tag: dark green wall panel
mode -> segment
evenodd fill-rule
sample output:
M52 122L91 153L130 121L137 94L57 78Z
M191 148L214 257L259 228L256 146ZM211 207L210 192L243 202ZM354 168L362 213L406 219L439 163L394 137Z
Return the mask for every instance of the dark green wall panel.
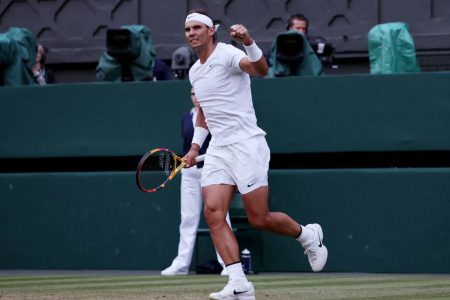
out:
M273 153L375 151L450 150L450 83L450 73L427 73L420 74L377 76L334 76L267 79L253 79L252 86L259 125L268 133L269 144ZM0 88L0 157L122 156L140 155L150 148L164 146L177 150L181 148L180 121L182 113L190 107L188 81L137 83L60 85L41 87Z
M329 249L330 255L326 270L331 271L374 272L450 272L450 188L450 169L381 169L274 171L270 172L271 195L270 202L272 210L283 210L289 213L303 224L317 222L322 224L324 231L324 242ZM292 240L272 235L273 241L264 245L265 256L278 258L264 264L267 270L275 271L280 269L293 271L309 269L299 247ZM440 245L430 250L430 246L436 243Z
M169 264L177 252L179 216L179 181L157 194L143 194L135 188L133 172L112 173L8 174L0 175L0 268L61 269L162 269ZM309 170L270 170L270 205L272 210L284 211L303 224L317 222L322 224L325 236L324 241L330 253L326 271L339 272L387 272L450 273L450 169L436 169ZM240 236L241 247L250 247L259 271L310 271L303 250L295 240L270 233L249 233ZM200 254L211 253L211 244L202 237ZM214 257L199 256L200 263ZM194 257L193 268L197 265Z
M438 150L450 150L450 117L450 73L371 76L337 76L286 78L279 80L254 82L253 89L258 119L261 125L268 133L268 141L273 152L280 153L311 152L382 151Z
M0 173L0 268L59 269L161 269L169 264L177 252L179 217L179 180L164 191L151 195L138 192L134 182L134 172L48 173ZM445 162L441 168L270 170L270 204L272 209L286 211L302 223L319 222L324 226L325 241L331 253L326 271L450 273L450 170ZM253 79L252 86L259 125L268 132L267 138L273 153L319 153L397 151L450 150L450 73L418 74L382 76L334 76L269 79ZM99 157L103 159L113 156L137 156L154 147L163 146L177 150L181 149L180 120L182 113L190 107L188 81L138 83L59 85L40 87L0 88L0 152L1 164L9 158ZM309 271L304 253L296 241L269 233L255 234L239 237L241 245L251 248L259 270L274 271ZM211 253L211 246L207 241L201 244L200 253Z
M181 148L181 117L183 112L191 107L188 82L172 81L153 83L101 84L62 85L46 86L41 89L32 87L0 88L0 137L2 141L0 145L0 157L53 157L76 156L122 156L143 154L151 147L169 147L175 149Z
M156 269L164 267L176 255L178 239L179 211L179 181L172 182L175 188L167 188L163 193L149 194L141 193L136 187L133 172L117 173L63 173L0 175L0 258L0 268L105 269Z

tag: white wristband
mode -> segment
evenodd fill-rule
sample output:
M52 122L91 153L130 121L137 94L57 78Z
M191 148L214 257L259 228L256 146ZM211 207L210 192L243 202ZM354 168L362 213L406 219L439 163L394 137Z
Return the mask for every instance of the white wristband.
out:
M206 129L198 126L194 128L194 132L192 140L192 143L198 144L200 147L201 148L209 133L210 132Z
M261 59L261 58L263 54L261 49L257 46L255 41L253 41L253 43L249 46L244 46L245 49L250 62L255 62Z

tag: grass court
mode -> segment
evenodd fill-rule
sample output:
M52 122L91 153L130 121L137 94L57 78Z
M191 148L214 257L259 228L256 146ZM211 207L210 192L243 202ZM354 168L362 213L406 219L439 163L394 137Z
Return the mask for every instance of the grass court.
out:
M228 278L217 275L196 275L165 277L161 276L154 272L124 271L24 271L0 271L0 299L46 299L50 300L57 299L158 299L162 300L183 299L208 299L208 293L222 289ZM323 273L314 274L308 273L263 273L249 276L249 280L253 282L257 299L285 300L290 299L450 299L450 275L398 274Z

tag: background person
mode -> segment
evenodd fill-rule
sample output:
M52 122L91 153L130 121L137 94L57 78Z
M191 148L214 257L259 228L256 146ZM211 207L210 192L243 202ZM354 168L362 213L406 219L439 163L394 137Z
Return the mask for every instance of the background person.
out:
M307 36L309 24L309 21L304 15L300 14L294 14L288 19L287 26L287 30L293 30L301 33Z
M36 82L40 85L44 85L55 82L53 72L49 71L46 67L45 63L46 63L48 48L41 44L37 44L37 51L34 65L32 68L33 75L35 78Z
M199 223L203 204L202 199L201 183L200 183L203 164L202 162L191 168L186 168L181 170L181 193L180 197L181 207L181 221L179 229L180 235L177 255L170 266L162 271L160 275L184 275L188 274L189 268L192 258ZM194 106L191 110L185 113L182 120L183 155L187 153L190 149L194 130L194 124L197 117L199 104L196 99L194 89L191 89L191 99ZM221 275L228 275L223 261L217 252L217 258L223 269ZM200 151L201 155L205 153L209 143L210 137L208 137ZM228 226L231 226L228 214L227 219Z
M155 81L172 80L172 72L169 66L161 59L155 59L155 65L153 70L154 80Z
M294 14L288 19L287 26L287 30L296 31L303 34L306 38L308 42L314 50L315 53L322 64L327 64L331 65L333 63L334 49L331 43L329 43L327 39L321 36L312 36L308 34L309 28L309 21L304 15L300 14Z

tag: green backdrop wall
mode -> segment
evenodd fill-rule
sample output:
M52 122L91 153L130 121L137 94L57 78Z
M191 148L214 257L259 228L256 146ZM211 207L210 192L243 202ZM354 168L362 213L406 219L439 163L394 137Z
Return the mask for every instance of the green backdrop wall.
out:
M333 167L334 163L304 168L297 166L293 169L273 168L269 172L271 209L287 212L302 223L319 222L324 226L325 242L331 254L325 271L378 272L415 272L450 273L450 167L445 156L450 150L450 73L428 73L421 74L378 76L336 76L263 79L253 79L254 102L260 126L266 130L269 146L278 160L295 160L296 155L316 154L325 159L341 159L335 154L365 155L365 164L370 164L370 153L420 153L413 158L426 161L439 154L443 161L430 167L419 167L413 162L412 167ZM80 164L92 162L82 159L87 157L112 162L127 157L136 159L148 149L163 146L177 150L181 148L180 117L190 106L188 82L184 81L111 84L84 84L7 88L0 88L0 226L0 269L160 269L167 266L176 253L178 240L179 210L179 180L163 191L152 195L139 192L135 187L133 166L125 169L75 172L35 169L32 164L26 172L14 169L14 165L27 163L28 158L38 159L41 165L54 158L61 158L60 163L78 156ZM239 237L242 246L249 247L254 254L255 268L261 271L309 271L302 249L295 241L269 233L248 232ZM208 238L201 238L198 244L200 262L214 257ZM430 246L438 242L440 246L430 251ZM192 270L198 262L195 256Z

